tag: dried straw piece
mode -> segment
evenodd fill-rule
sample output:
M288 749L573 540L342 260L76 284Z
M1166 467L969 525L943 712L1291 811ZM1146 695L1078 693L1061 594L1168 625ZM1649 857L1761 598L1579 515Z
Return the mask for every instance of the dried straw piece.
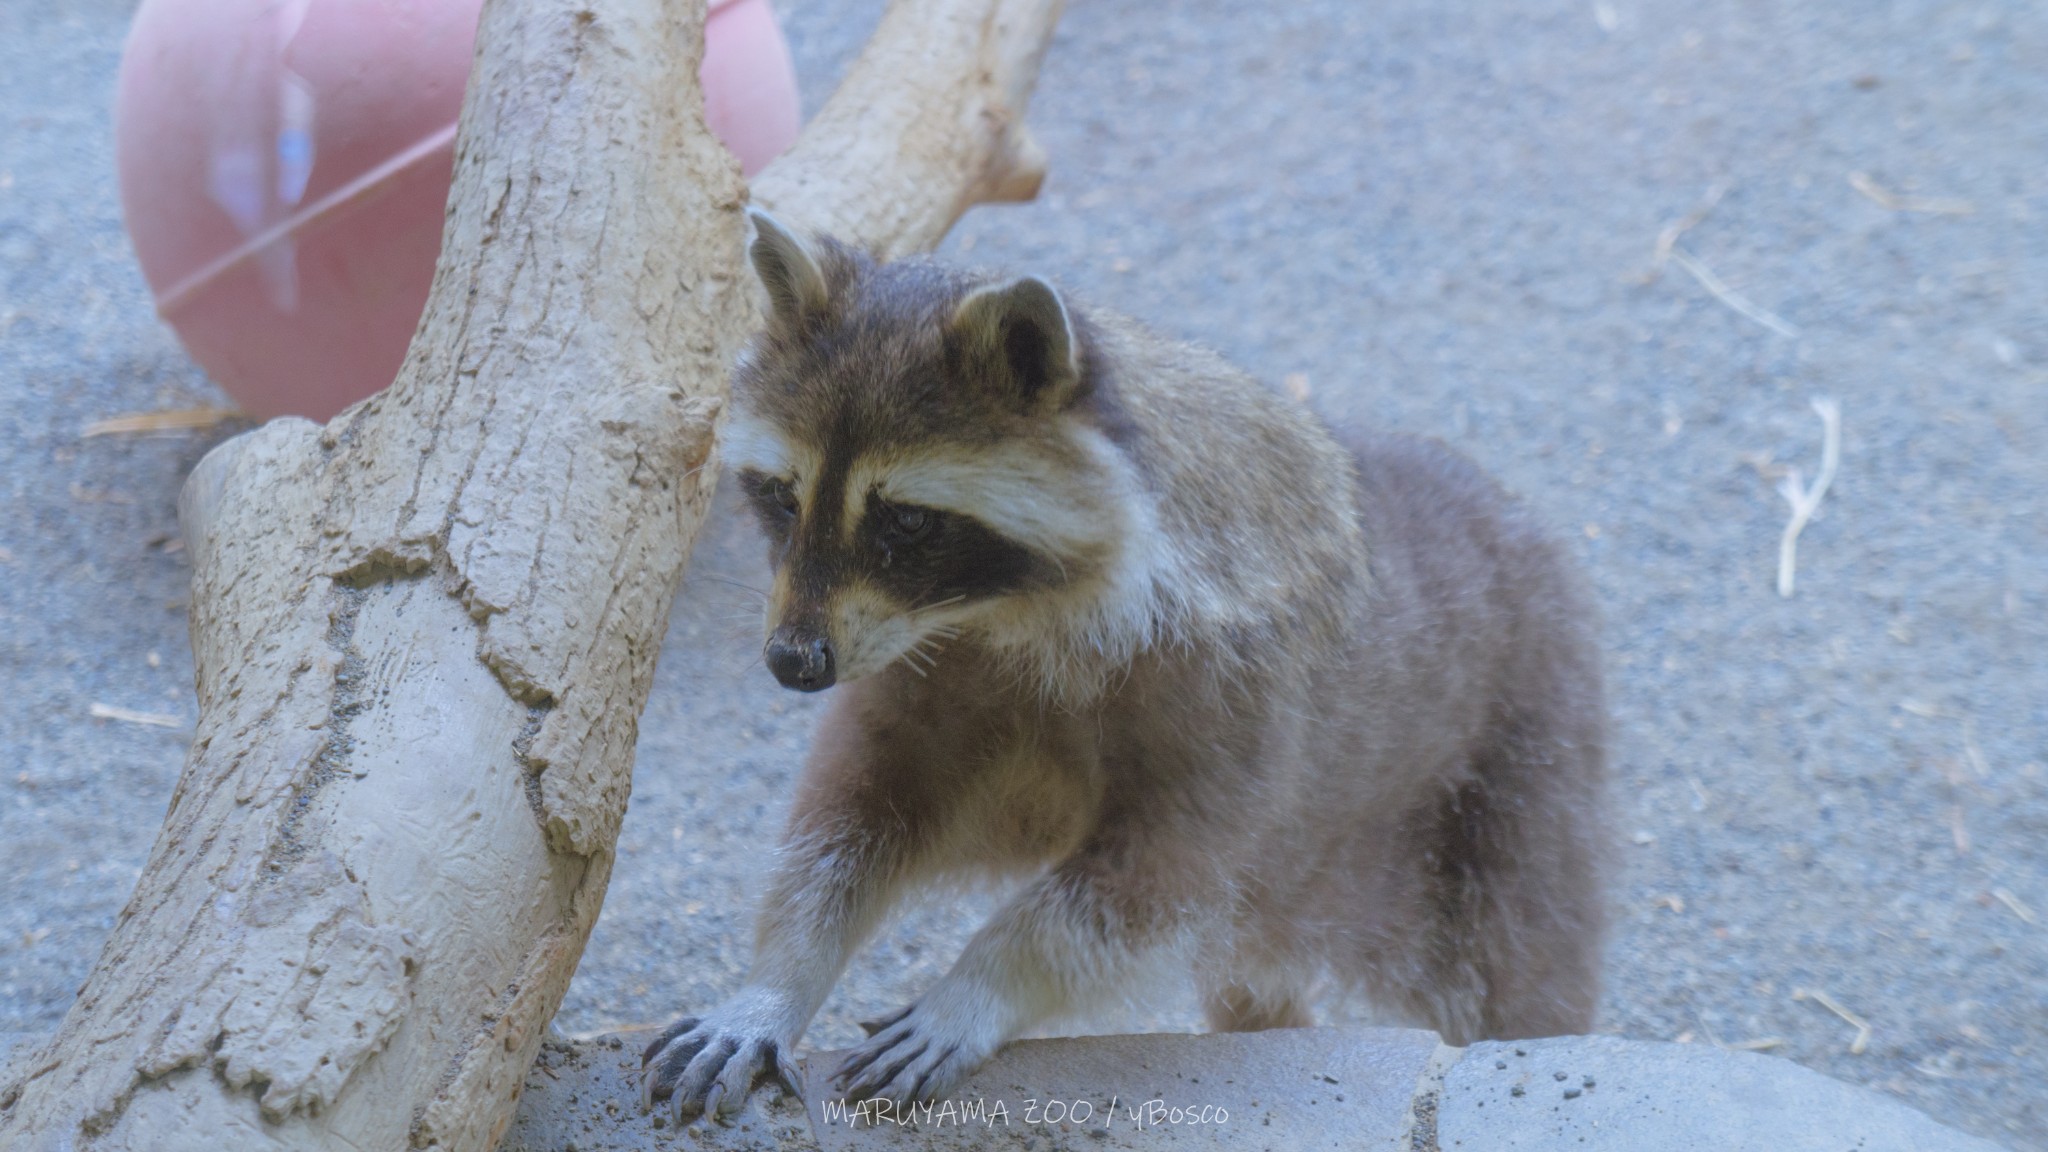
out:
M1791 468L1780 482L1779 491L1792 507L1792 513L1780 541L1777 589L1781 597L1790 598L1794 592L1797 540L1832 483L1838 467L1840 455L1840 407L1833 399L1821 398L1811 401L1812 408L1822 419L1824 427L1823 454L1821 469L1811 488L1804 486L1799 468Z
M1879 185L1866 173L1859 171L1849 173L1848 182L1859 193L1886 210L1941 215L1969 215L1975 212L1975 205L1969 201L1951 198L1934 198L1895 194Z
M1796 989L1793 994L1794 1001L1809 999L1813 1000L1858 1030L1849 1047L1850 1055L1861 1055L1866 1050L1872 1034L1872 1027L1867 1021L1844 1007L1824 991L1815 989Z
M2035 913L2008 889L2001 887L1991 889L1990 895L2003 904L2026 924L2034 925L2039 922Z
M1800 333L1795 326L1751 301L1725 283L1708 267L1677 245L1680 238L1709 215L1728 190L1726 184L1717 184L1710 188L1702 203L1684 218L1667 225L1660 231L1654 251L1651 278L1668 262L1675 262L1692 276L1718 300L1739 314L1787 338L1797 338Z
M110 720L139 725L176 729L184 725L179 718L167 714L143 712L97 702L89 706L89 713L93 718Z
M120 434L149 434L210 428L225 421L241 417L242 413L234 409L203 407L127 414L96 421L86 426L82 433L83 438Z
M1717 299L1732 310L1788 339L1797 338L1801 333L1795 326L1753 302L1723 282L1712 270L1680 248L1673 247L1668 257L1689 273Z

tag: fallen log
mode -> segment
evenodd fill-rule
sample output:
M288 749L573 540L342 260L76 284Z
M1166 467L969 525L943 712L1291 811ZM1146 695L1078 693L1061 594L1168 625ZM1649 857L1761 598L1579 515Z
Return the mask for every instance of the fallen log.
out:
M0 1071L0 1147L36 1149L489 1149L497 1141L599 911L630 784L636 730L679 577L712 495L727 366L759 317L743 254L745 189L736 164L707 131L695 84L704 5L666 0L490 0L483 9L436 282L406 362L392 387L322 426L282 419L220 446L194 470L179 503L194 567L191 620L201 719L144 874L60 1029ZM786 217L898 254L933 245L972 202L1031 194L1043 165L1020 120L1061 0L896 0L860 62L790 154L763 172L754 196Z

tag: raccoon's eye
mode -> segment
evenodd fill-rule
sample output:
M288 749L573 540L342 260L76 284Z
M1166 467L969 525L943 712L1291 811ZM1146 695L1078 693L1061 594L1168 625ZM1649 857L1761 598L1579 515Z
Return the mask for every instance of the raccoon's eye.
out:
M889 505L884 510L884 528L888 534L901 541L915 541L929 534L939 522L939 514L929 509L904 505Z
M798 513L799 502L793 487L788 483L778 478L769 482L764 492L765 496L786 515L794 517Z

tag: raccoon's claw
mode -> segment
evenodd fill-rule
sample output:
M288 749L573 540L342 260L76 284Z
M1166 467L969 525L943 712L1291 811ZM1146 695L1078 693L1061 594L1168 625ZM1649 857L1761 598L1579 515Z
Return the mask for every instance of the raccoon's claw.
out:
M938 1099L955 1086L994 1049L972 1041L923 1005L914 1005L885 1020L876 1022L868 1040L849 1053L832 1076L848 1100L886 1099L902 1105Z
M776 1075L783 1089L798 1101L804 1100L807 1096L805 1076L802 1069L789 1054L786 1047L778 1044L775 1049Z
M801 1099L803 1089L802 1074L781 1043L773 1039L740 1034L688 1016L671 1025L643 1051L642 1107L650 1112L658 1101L667 1100L672 1118L679 1126L701 1116L723 1124L738 1114L757 1079L770 1074Z
M912 1009L908 1006L889 1016L875 1020L858 1022L867 1037L872 1037L884 1029L904 1019Z
M657 1037L642 1050L642 1065L644 1069L656 1054L676 1038L696 1029L700 1021L697 1017L685 1016L668 1025Z

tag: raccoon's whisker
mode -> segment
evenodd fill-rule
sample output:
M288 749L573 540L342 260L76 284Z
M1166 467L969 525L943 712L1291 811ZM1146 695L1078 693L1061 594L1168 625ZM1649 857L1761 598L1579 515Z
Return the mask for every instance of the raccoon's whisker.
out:
M693 579L722 584L753 595L759 598L764 602L771 598L770 593L765 590L737 581L712 575L698 575Z
M718 637L717 651L721 657L740 656L749 656L759 659L761 648L759 634L751 629L732 629Z
M944 649L928 637L919 640L906 650L905 655L914 669L921 664L927 669L937 670L937 658Z
M920 638L906 650L906 654L923 663L928 668L936 669L938 656L943 652L943 645L928 635Z
M756 650L751 656L738 657L729 652L723 655L718 661L718 673L721 677L732 678L751 672L757 666L765 670L765 660L760 651Z
M966 599L965 594L959 594L946 599L922 605L912 611L916 612L925 612L952 605Z

